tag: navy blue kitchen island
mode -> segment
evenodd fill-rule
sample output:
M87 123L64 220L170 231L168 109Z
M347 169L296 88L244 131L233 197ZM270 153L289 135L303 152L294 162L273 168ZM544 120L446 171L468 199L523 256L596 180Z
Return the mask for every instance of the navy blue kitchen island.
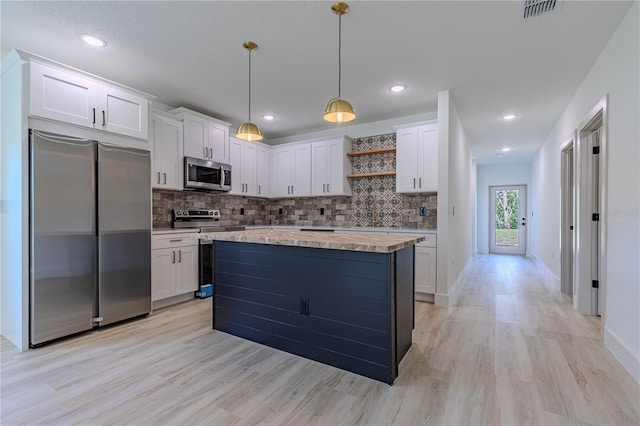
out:
M220 234L223 241L214 236L214 265L213 328L262 344L391 384L398 375L398 365L411 345L414 316L414 246L422 237L359 235L328 235L324 233L297 233L277 231L247 231Z

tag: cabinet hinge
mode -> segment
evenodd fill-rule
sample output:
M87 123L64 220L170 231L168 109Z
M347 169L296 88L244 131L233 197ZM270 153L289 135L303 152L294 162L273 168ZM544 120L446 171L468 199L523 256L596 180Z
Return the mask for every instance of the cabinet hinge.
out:
M593 213L592 216L592 221L599 221L599 213Z
M593 146L592 151L593 154L596 155L600 153L600 146Z
M599 288L599 281L597 280L592 280L592 288Z

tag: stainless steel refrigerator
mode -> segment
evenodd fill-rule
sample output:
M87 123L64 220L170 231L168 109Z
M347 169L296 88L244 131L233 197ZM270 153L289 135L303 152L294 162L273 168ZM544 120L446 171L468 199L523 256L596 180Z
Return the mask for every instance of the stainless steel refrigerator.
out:
M151 218L150 153L142 150L108 145L95 141L30 130L30 345L35 346L54 339L149 313L151 309Z

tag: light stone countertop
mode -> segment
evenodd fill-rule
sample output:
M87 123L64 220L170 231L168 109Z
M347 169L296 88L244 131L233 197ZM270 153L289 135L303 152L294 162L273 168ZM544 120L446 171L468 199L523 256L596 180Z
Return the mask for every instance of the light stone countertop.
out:
M393 234L395 233L408 234L412 233L419 234L437 234L437 229L398 228L384 227L343 227L321 226L279 225L248 225L245 230L260 229L285 230L293 231L303 229L326 230L330 229L336 232L351 232L374 233L389 233Z
M354 251L361 251L383 253L389 253L423 242L425 238L420 236L390 235L367 233L343 234L332 232L298 231L280 230L254 229L253 230L217 233L201 233L196 236L201 239L210 239L218 241L228 241L275 245L279 245Z
M152 235L174 234L175 233L188 233L190 234L199 232L199 228L154 228L152 231Z

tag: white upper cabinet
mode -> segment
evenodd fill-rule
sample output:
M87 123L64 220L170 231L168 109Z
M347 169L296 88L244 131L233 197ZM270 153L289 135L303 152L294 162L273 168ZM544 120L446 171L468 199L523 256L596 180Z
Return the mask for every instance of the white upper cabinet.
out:
M342 138L315 142L311 143L311 179L312 195L322 196L325 195L351 195L351 188L346 175L351 173L351 163L346 154L351 148L351 139L346 137Z
M270 189L271 151L270 147L260 144L257 147L257 195L261 197L270 197Z
M398 129L396 135L396 192L401 193L424 192L437 192L438 154L437 123L423 125Z
M235 195L242 195L244 187L242 183L241 169L242 167L242 152L244 144L242 140L235 138L230 138L230 159L229 163L231 166L231 189L230 194Z
M226 163L230 163L230 157L229 128L230 124L188 109L180 107L170 112L182 118L184 129L184 156Z
M76 125L102 130L121 135L148 140L149 99L132 90L130 91L98 81L81 74L31 61L29 65L30 79L30 115Z
M230 163L232 167L232 187L231 194L235 195L254 196L260 196L264 197L268 196L269 180L269 146L253 142L246 142L231 136L230 141Z
M280 197L307 196L311 195L311 144L293 144L272 149L272 180L271 197Z
M170 189L177 190L183 190L183 125L182 120L168 114L158 112L154 112L152 116L152 123L153 121L151 140L153 144L153 169L152 184L154 188Z

